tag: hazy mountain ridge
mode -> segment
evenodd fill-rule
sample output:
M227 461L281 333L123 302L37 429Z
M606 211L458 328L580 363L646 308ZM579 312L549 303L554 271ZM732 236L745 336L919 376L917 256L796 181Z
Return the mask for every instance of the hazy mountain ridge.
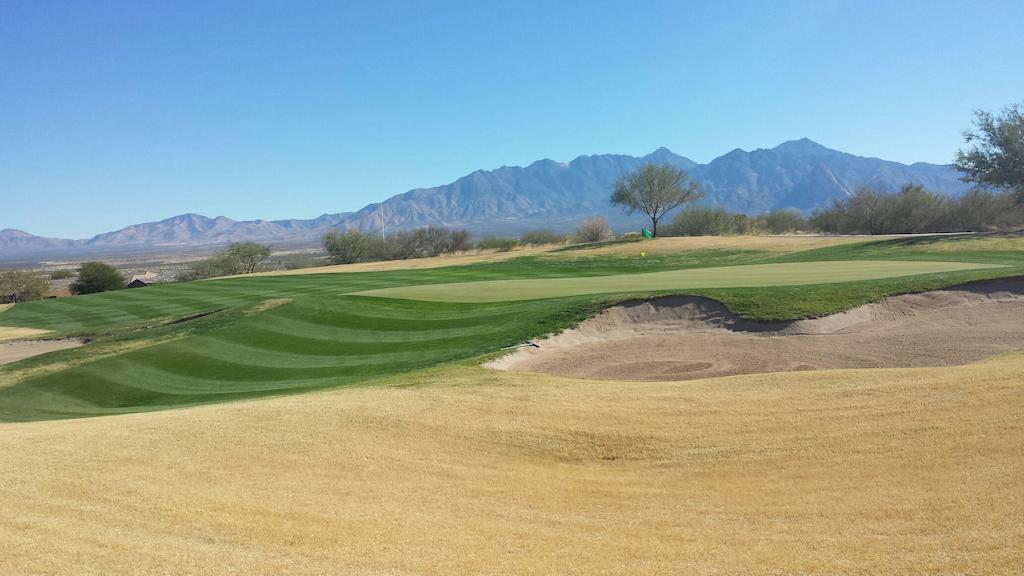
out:
M688 171L703 186L706 204L720 205L735 211L757 213L776 208L793 208L806 212L852 192L859 184L894 189L906 182L922 183L928 189L956 194L968 189L951 166L924 163L904 164L873 158L866 158L830 149L805 138L750 152L736 149L702 166L663 147L643 157L611 154L580 156L566 164L545 159L524 167L506 166L493 170L478 170L446 185L411 190L352 213L325 214L314 219L236 221L222 216L213 218L191 213L155 222L134 225L85 240L46 238L11 229L0 230L0 255L23 255L31 253L64 253L119 249L164 249L221 245L236 241L256 241L297 245L316 243L326 231L351 227L379 232L382 221L388 231L434 224L463 226L478 234L493 233L512 234L543 227L570 230L580 218L600 213L619 228L639 225L642 219L624 216L607 202L613 180L647 162L668 163Z

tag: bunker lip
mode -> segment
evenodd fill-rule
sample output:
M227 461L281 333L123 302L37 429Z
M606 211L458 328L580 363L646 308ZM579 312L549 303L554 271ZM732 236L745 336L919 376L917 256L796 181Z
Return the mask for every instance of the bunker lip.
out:
M757 322L736 317L717 301L699 297L669 297L621 303L606 310L570 330L541 339L484 365L495 369L545 373L578 378L624 380L685 380L741 374L827 369L940 366L960 365L1002 353L1024 349L1024 277L974 282L941 290L897 296L821 318L783 322Z
M55 351L79 347L87 344L90 340L83 338L62 338L58 339L23 340L17 341L0 342L0 366Z

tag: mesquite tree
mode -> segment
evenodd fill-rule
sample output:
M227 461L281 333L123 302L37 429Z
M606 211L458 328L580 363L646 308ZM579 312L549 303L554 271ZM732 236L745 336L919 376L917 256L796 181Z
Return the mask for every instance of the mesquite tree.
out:
M640 212L651 218L651 231L653 236L657 236L658 221L667 213L683 204L696 201L701 197L697 183L689 179L685 171L670 165L646 164L617 180L613 186L611 202L621 206L629 214Z

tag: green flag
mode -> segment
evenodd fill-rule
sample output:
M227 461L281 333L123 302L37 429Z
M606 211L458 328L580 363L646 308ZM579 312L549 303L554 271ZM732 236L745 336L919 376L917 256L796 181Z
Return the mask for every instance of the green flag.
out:
M645 238L653 238L651 231L646 228L642 228L641 233L642 237Z

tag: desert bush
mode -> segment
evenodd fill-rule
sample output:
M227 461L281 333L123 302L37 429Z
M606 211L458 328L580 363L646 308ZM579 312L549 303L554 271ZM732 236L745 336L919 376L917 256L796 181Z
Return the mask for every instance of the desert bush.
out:
M278 258L277 269L286 270L293 270L320 267L330 263L329 259L312 254L290 254Z
M126 287L125 277L117 270L105 262L85 262L79 267L76 280L68 287L73 294L87 294L122 289Z
M367 261L398 260L423 257L437 256L471 249L470 236L467 230L430 225L419 229L398 231L385 238L352 230L344 232L332 232L325 235L323 243L332 263L340 264Z
M75 271L70 269L61 269L49 272L49 278L52 280L60 280L72 278L75 276Z
M233 274L249 274L254 272L257 267L271 255L271 248L267 245L250 242L242 242L238 243L231 243L226 250L220 253L221 255L230 266Z
M578 243L586 243L602 241L612 237L612 232L606 221L601 217L595 216L580 223L575 232L574 241Z
M349 264L358 262L364 259L370 252L372 240L366 234L354 229L350 229L344 232L332 231L324 235L322 243L331 264Z
M471 245L469 232L464 229L452 229L445 227L431 225L414 231L416 237L425 256L436 256L453 253L469 249Z
M988 231L1013 228L1024 224L1024 208L1012 194L1004 192L1000 193L981 190L972 190L958 198L951 218L953 227L959 231Z
M491 236L487 236L476 242L475 247L479 250L495 250L501 252L506 252L516 247L519 243L519 241L513 238Z
M693 206L675 215L669 226L669 235L680 236L702 236L736 234L737 215L730 212L721 207Z
M15 303L41 299L50 288L50 282L45 276L29 270L0 270L0 303Z
M534 246L552 244L564 244L568 239L567 235L557 233L549 230L538 230L525 233L519 239L519 244Z
M212 257L187 263L187 267L176 275L177 281L188 281L225 276L233 274L233 266L227 259L221 256L215 255Z
M919 185L907 184L895 193L889 194L870 188L859 188L850 198L833 200L831 208L814 211L809 223L811 227L822 232L849 234L883 234L984 231L1016 227L1024 224L1024 211L1010 192L971 191L957 198L951 198L945 195L928 191Z
M225 249L217 252L209 258L189 263L188 267L177 275L176 280L181 281L186 281L241 274L250 274L271 255L271 248L266 245L250 242L232 243Z
M897 233L918 233L951 229L954 204L948 196L926 191L923 186L907 184L896 194L886 197L884 202L883 229Z
M768 233L775 234L781 234L792 233L805 230L807 229L807 221L802 217L800 213L794 210L774 210L760 216L756 220L763 224L764 228ZM737 231L740 233L745 234L750 232Z

